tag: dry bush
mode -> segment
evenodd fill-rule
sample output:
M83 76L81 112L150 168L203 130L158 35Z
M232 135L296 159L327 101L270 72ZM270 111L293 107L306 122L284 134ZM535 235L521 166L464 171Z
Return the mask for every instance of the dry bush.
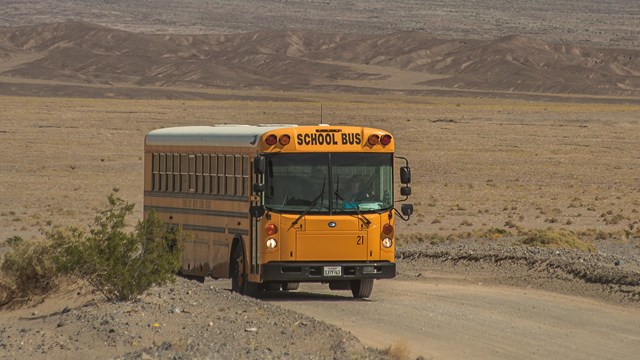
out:
M522 245L538 247L557 248L570 248L593 253L597 252L595 246L582 240L576 236L573 232L561 229L557 230L550 229L548 230L535 230L528 233L524 238L520 239L517 243Z
M124 301L134 299L153 285L162 285L175 279L175 275L180 267L180 258L182 247L182 232L178 229L173 229L162 222L152 211L143 221L139 222L134 232L125 233L126 219L132 213L134 205L110 194L108 198L110 207L96 216L95 225L86 236L79 236L79 231L72 231L70 236L62 231L49 234L55 247L61 249L58 264L63 272L75 275L85 280L110 300Z
M55 260L48 242L44 241L39 241L25 242L19 237L15 236L7 240L7 243L10 247L10 251L5 254L0 270L2 274L0 278L0 307L10 303L23 303L28 301L35 296L41 296L47 294L56 287L59 271L56 265Z
M491 228L486 230L480 229L473 232L473 238L479 238L492 240L496 240L501 238L513 236L513 234L508 230L500 228Z
M399 341L383 350L383 354L387 355L389 359L394 360L406 360L410 358L410 347L407 342L403 340L404 341Z
M0 306L11 303L26 302L35 296L48 294L55 288L60 277L64 275L76 276L86 281L110 300L132 300L154 285L161 285L174 280L180 265L179 261L182 249L182 234L180 229L173 229L151 213L144 220L139 222L135 230L129 233L125 232L127 216L131 215L134 206L117 197L112 193L108 198L110 207L96 216L94 226L86 233L80 229L72 227L54 229L46 234L46 240L25 242L19 237L10 238L7 242L11 247L0 267Z

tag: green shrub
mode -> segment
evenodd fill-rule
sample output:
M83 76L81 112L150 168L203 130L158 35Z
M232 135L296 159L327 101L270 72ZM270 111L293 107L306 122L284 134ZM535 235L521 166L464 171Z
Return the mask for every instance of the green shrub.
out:
M570 248L594 253L598 251L596 249L592 244L585 242L579 238L572 232L560 229L562 230L536 230L532 231L523 238L518 241L519 244L538 247L559 248Z
M152 211L144 220L139 222L133 232L126 232L126 217L132 214L134 206L117 197L113 193L108 196L109 207L96 216L94 225L87 233L76 227L56 228L46 234L46 241L26 242L16 236L7 242L12 248L6 255L1 267L2 274L0 284L0 306L14 300L27 299L34 295L44 295L54 289L61 275L73 275L85 280L108 299L121 301L135 298L154 285L162 285L175 279L175 274L179 270L183 236L180 229L175 229L164 223Z
M174 230L160 220L153 212L149 213L146 219L138 223L136 230L130 233L125 232L126 217L132 213L134 205L127 203L111 194L109 198L109 208L96 216L95 225L86 236L79 238L75 236L68 237L59 233L50 236L61 249L58 262L62 270L76 275L86 280L108 299L121 301L135 298L154 285L162 285L175 279L175 273L180 269L180 255L182 247L182 235L178 228Z

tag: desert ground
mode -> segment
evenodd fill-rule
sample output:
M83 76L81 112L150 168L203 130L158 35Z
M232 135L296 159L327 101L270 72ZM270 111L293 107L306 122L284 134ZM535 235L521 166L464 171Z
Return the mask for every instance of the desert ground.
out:
M364 301L314 285L303 284L297 293L264 293L257 300L231 293L229 280L210 280L200 283L181 278L168 286L152 288L133 303L110 303L81 282L64 283L55 293L23 305L0 308L0 359L202 359L488 359L631 359L640 352L640 186L638 146L640 131L640 19L635 1L412 1L183 1L179 8L171 1L0 1L0 228L0 256L9 249L5 240L16 235L31 242L57 226L89 226L115 187L122 198L136 205L130 225L142 218L143 143L146 132L167 126L272 123L356 125L387 129L395 137L397 154L408 158L412 169L414 216L397 224L397 279L376 282L372 298ZM596 247L596 253L515 245L527 232L546 229L567 230Z
M389 130L397 139L397 153L408 158L414 174L412 201L417 212L408 223L401 223L402 233L446 234L485 230L490 228L527 229L563 228L583 232L603 232L615 238L626 239L626 232L634 233L639 223L637 206L640 202L639 179L634 169L640 164L635 153L639 128L640 105L543 102L476 98L408 97L255 92L245 94L251 100L128 100L3 97L0 105L3 118L1 133L4 157L11 160L2 163L2 186L1 239L16 235L26 238L37 236L40 230L55 225L88 224L113 187L126 199L140 205L142 201L142 157L144 136L150 130L169 126L235 123L280 123L319 124L321 104L324 123L370 126ZM233 96L235 92L214 92L213 94Z
M238 303L238 296L227 295L228 282L193 283L182 279L168 288L151 290L140 302L129 305L106 304L86 289L67 291L33 308L3 312L5 347L10 357L60 358L93 356L95 348L108 357L192 357L301 358L405 358L423 356L434 358L532 358L538 356L553 358L600 358L605 352L625 357L637 352L638 335L624 326L638 315L640 296L640 241L637 235L638 178L633 169L639 164L634 152L639 130L639 105L544 102L474 98L420 97L211 91L223 100L141 100L2 97L2 151L10 161L2 163L1 239L16 235L33 240L55 225L89 225L98 209L104 208L108 192L117 187L121 197L138 205L132 222L141 217L143 139L147 131L165 126L272 122L318 124L321 103L324 123L372 126L387 129L397 138L397 153L409 158L413 173L412 198L416 212L408 223L399 223L400 245L398 283L378 282L367 314L399 311L393 318L418 320L393 324L395 336L385 337L351 299L345 294L330 294L319 288L303 286L299 294ZM487 236L498 228L514 236L529 229L568 229L597 244L600 251L596 258L573 252L511 254L510 241ZM603 327L627 340L599 347L600 332L578 332L570 343L583 349L566 353L560 345L541 349L536 341L495 343L490 334L512 325L516 335L536 331L537 341L546 342L557 336L557 322L532 323L525 320L541 314L522 308L551 307L569 329L587 326ZM460 335L447 341L425 330L425 316L443 316L438 326ZM494 319L495 330L481 332L482 322L468 326L446 320L447 313L456 318ZM223 327L212 326L220 336L198 343L198 330L220 322L231 322ZM211 319L175 324L174 307L190 312L189 318ZM283 310L291 309L325 322L299 319ZM294 340L276 349L272 344L282 336ZM317 348L307 344L310 336L327 345ZM492 315L496 306L507 310L508 317ZM484 308L468 307L477 301L491 304ZM606 313L599 319L590 315L597 309ZM285 328L279 336L266 335L280 327ZM214 290L217 306L207 305ZM301 320L306 324L304 332L295 330ZM491 255L479 258L469 257L484 251ZM251 335L252 328L262 328L260 336ZM275 306L261 311L264 301ZM405 303L425 304L408 309ZM22 335L31 340L17 344ZM434 302L441 296L452 301ZM549 331L532 330L540 325ZM453 239L442 244L442 236ZM154 332L155 323L164 327ZM233 345L239 338L244 345Z

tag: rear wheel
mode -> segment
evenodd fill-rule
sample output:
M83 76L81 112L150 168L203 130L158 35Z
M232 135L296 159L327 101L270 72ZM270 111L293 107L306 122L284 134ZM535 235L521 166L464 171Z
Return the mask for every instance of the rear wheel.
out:
M352 293L354 298L369 298L371 295L373 287L373 279L362 279L360 280L353 280L350 284Z
M257 294L258 288L258 284L248 281L248 274L245 268L246 259L242 245L239 245L234 248L231 259L232 269L231 273L232 283L232 291L248 296L255 297Z

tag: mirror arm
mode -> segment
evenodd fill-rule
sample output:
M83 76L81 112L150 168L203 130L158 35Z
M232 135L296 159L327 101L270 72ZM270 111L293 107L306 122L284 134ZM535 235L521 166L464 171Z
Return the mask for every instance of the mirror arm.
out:
M398 156L394 156L395 158L400 159L405 161L405 166L408 167L409 167L408 159L404 157Z
M399 211L395 208L393 209L395 213L398 217L404 221L408 221L410 219L410 215L405 218L405 216Z

